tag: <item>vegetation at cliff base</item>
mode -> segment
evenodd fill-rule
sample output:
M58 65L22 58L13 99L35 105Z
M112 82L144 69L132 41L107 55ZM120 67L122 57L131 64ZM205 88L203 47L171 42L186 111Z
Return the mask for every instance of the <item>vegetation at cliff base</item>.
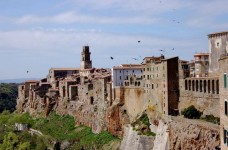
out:
M4 110L10 110L8 111L13 112L15 109L16 103L16 99L18 92L18 84L12 83L0 83L0 113Z
M149 126L151 125L148 117L146 113L143 113L133 124L132 122L133 129L137 131L139 135L155 136L156 134L150 131L150 130Z
M192 105L190 106L189 107L184 109L182 112L182 114L183 114L185 118L192 119L199 119L209 122L216 124L218 124L219 126L220 122L220 118L218 117L212 116L214 115L209 115L201 116L202 114L203 113L198 110Z
M212 115L207 115L204 117L200 119L207 121L208 122L209 122L220 125L220 118L218 117L216 117Z
M91 128L85 126L81 126L75 127L74 117L68 115L64 116L61 116L53 112L46 118L33 118L27 113L22 114L12 113L8 111L3 111L0 115L0 149L11 149L13 144L14 145L13 149L25 149L28 147L30 147L26 149L45 149L52 147L60 147L61 143L69 143L67 149L77 150L82 148L85 149L101 149L105 145L113 141L121 142L119 139L113 136L108 132L104 131L99 134L93 134ZM44 135L31 135L26 131L16 131L14 127L15 123L28 124L28 126L41 132ZM12 136L14 140L9 140Z
M202 112L199 111L192 105L190 106L189 107L184 109L181 113L183 114L185 118L192 119L199 119L201 117L202 113Z

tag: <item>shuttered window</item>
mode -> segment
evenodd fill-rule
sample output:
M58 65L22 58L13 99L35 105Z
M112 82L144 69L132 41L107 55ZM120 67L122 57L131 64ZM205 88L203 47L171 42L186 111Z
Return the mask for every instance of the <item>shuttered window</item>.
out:
M228 132L225 128L224 130L223 135L224 141L224 143L227 147L228 145Z

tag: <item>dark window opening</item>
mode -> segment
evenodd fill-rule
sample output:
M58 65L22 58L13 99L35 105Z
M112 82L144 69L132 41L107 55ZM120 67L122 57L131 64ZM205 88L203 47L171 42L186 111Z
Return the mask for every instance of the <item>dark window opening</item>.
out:
M192 84L192 91L195 91L195 81L193 79Z
M94 99L92 95L90 98L90 104L93 105L94 103Z
M189 80L189 91L191 91L191 80Z
M204 80L204 93L206 93L206 88L207 90L206 85L207 87L206 83L206 80Z
M225 99L224 110L225 115L228 115L227 103L227 99L226 101Z
M212 94L214 94L215 93L215 89L214 80L212 80Z
M208 80L208 93L210 93L210 80Z
M187 80L185 80L185 89L186 91L188 86L187 85Z
M196 91L198 91L198 80L196 80Z
M216 80L216 94L219 94L219 80Z
M202 92L202 80L200 80L200 92Z

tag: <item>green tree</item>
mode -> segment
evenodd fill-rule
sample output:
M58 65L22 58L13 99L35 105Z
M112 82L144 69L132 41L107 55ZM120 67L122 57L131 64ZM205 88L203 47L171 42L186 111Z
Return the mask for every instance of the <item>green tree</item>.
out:
M190 106L189 107L184 109L182 112L182 114L183 114L185 118L194 119L199 119L201 117L202 113L202 112L199 111L192 105Z
M4 137L3 144L0 145L0 148L6 150L13 150L17 148L18 141L19 143L18 137L15 133L11 132L9 132L7 136L6 134Z
M0 86L0 113L5 110L10 110L8 111L13 112L15 109L16 103L16 99L18 92L18 84L12 83L1 83Z
M18 150L29 150L30 148L30 143L28 142L23 142L25 143L20 143L18 146Z

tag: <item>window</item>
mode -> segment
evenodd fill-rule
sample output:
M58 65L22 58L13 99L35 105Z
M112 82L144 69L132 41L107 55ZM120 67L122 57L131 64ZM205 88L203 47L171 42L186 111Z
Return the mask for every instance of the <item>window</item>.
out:
M147 79L149 79L149 75L147 75Z
M120 72L121 74L121 69Z
M228 145L228 133L227 129L223 129L224 131L223 135L224 133L223 137L224 139L224 143L227 147Z
M158 66L157 69L158 71Z
M163 70L165 70L165 67L163 65Z
M94 103L94 99L91 95L90 100L90 104L93 105Z
M120 75L120 79L121 81L121 77Z
M227 77L225 72L224 74L224 88L228 87L227 86Z
M227 100L225 98L224 105L224 111L225 115L228 115L228 112L227 109L228 111L227 106Z
M149 71L149 68L147 68L147 71Z

